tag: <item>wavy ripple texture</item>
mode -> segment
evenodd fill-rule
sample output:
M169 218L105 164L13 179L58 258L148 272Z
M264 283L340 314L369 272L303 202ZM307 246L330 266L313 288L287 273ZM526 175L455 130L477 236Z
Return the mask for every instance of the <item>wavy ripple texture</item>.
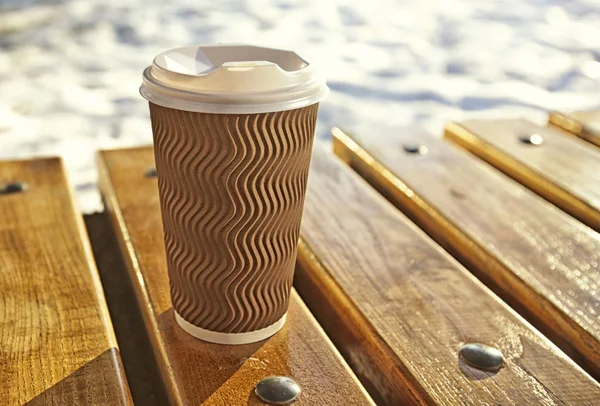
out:
M293 275L318 105L282 112L245 115L224 115L187 112L150 104L162 215L173 306L182 317L194 325L213 331L232 333L254 331L268 326L280 319L287 310Z

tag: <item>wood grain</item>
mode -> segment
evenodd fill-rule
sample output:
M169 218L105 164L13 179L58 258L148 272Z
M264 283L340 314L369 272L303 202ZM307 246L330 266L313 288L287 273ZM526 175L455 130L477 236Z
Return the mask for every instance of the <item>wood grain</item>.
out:
M154 162L152 147L102 152L99 157L100 179L104 198L111 213L122 248L127 257L130 274L133 280L162 374L174 404L188 404L231 405L260 403L253 393L254 385L264 377L272 375L286 375L296 380L304 390L297 404L318 405L355 405L372 404L372 401L294 290L286 324L282 330L270 339L258 343L238 346L224 346L202 342L185 333L175 322L169 295L169 288L156 179L144 178L143 174Z
M557 112L550 112L549 117L549 124L556 126L597 146L600 147L600 110L588 111L573 112L568 114Z
M476 405L483 404L521 405L528 404L555 404L592 405L600 402L600 387L577 365L486 288L455 260L437 246L420 230L348 168L315 155L309 181L309 190L301 235L315 259L302 259L308 276L307 289L297 285L304 298L314 295L317 301L306 301L361 378L375 386L389 405L407 403ZM505 355L505 365L497 374L478 371L460 362L457 355L461 346L469 342L478 342L498 348ZM335 131L334 149L354 167L358 163L376 164L370 155L356 156L359 147L348 138L340 142L341 132ZM337 335L335 322L330 329L329 319L319 316L321 307L333 307L336 314L349 320L352 327ZM392 176L390 172L378 166L402 193L414 198L417 192ZM418 173L427 169L392 150L393 158ZM319 294L320 286L327 283L333 287L329 293ZM391 136L382 132L380 139ZM376 138L374 134L368 134L369 140ZM392 145L385 145L384 150L390 150Z
M0 405L26 404L95 404L132 404L102 289L80 214L76 210L61 162L58 158L0 162L0 183L20 181L28 183L26 192L0 195L0 289L2 293L0 302Z
M432 237L469 267L476 275L517 309L582 365L597 376L600 369L600 322L596 314L600 299L597 287L600 281L600 236L596 233L536 195L465 152L426 134L407 130L381 136L377 134L354 139L339 130L334 130L336 151L395 204L412 218ZM401 146L421 143L429 150L426 156L406 154Z
M577 138L564 136L564 131L550 127L540 127L525 120L472 120L461 124L452 123L447 126L445 135L448 139L478 156L596 230L600 232L600 150ZM519 135L537 133L544 138L543 144L538 146L527 145L519 141Z

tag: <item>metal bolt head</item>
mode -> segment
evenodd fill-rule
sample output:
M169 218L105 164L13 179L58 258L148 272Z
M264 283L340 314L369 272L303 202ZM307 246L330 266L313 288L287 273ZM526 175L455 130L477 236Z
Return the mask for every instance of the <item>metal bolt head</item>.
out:
M459 351L459 357L469 365L480 370L492 371L496 371L502 367L504 363L504 358L502 352L495 348L479 343L470 343L463 345Z
M519 136L519 141L520 141L525 144L529 145L538 146L542 144L544 140L542 136L541 135L536 133L531 133L533 134L524 134Z
M4 184L0 185L0 195L4 195L18 193L26 191L28 186L27 183L21 182L11 182Z
M146 170L144 174L144 176L148 178L155 177L157 176L157 172L156 168L151 168L147 170Z
M403 147L404 151L410 154L415 154L424 155L428 153L428 149L426 146L415 144L404 144Z
M297 400L301 392L301 388L295 381L288 377L280 376L270 376L258 382L255 388L256 395L263 401L270 404L281 405L291 404Z

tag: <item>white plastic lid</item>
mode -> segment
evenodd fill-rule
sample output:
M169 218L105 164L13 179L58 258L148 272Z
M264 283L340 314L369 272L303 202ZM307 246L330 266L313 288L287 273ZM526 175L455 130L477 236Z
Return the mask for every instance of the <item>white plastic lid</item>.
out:
M327 95L329 90L323 77L318 74L309 63L292 51L244 45L212 45L178 48L161 53L154 59L153 64L144 70L140 94L150 102L166 107L196 112L235 114L250 114L289 110L307 106L319 102Z

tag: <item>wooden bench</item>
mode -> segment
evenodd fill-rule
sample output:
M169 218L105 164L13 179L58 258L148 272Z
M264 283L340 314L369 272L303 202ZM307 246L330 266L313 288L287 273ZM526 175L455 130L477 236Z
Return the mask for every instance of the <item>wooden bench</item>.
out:
M600 266L597 261L600 250L600 235L474 157L436 137L408 130L391 133L376 132L353 138L339 130L334 130L335 151L424 229L430 235L513 307L526 317L587 370L598 376L600 372L600 322L596 313L600 302L595 286L600 282ZM423 153L409 152L416 147L422 148Z
M306 302L354 369L379 402L392 405L408 403L439 404L538 404L550 399L559 399L568 404L592 403L599 395L598 386L560 351L533 329L476 280L459 264L434 244L419 230L346 167L317 149L313 157L301 236L302 240L296 285ZM498 373L483 372L460 363L458 353L462 346L471 342L482 343L500 349L505 355L505 367Z
M239 346L208 344L186 334L175 324L170 299L152 147L104 151L98 155L99 179L106 212L85 216L88 235L74 204L59 159L45 159L0 163L0 320L2 324L0 362L0 404L53 404L230 405L263 404L253 391L259 379L272 375L291 376L303 389L297 404L313 405L488 404L543 404L600 405L600 326L598 317L600 273L600 235L594 230L597 208L592 202L600 191L593 162L600 150L560 130L536 126L523 121L471 122L448 127L447 136L495 165L526 186L521 185L478 158L438 138L416 132L374 128L371 134L352 135L334 129L334 148L341 161L319 144L315 148L307 192L294 285L287 324L281 332L263 342ZM545 151L518 139L525 135L540 134ZM571 214L563 212L538 193Z

